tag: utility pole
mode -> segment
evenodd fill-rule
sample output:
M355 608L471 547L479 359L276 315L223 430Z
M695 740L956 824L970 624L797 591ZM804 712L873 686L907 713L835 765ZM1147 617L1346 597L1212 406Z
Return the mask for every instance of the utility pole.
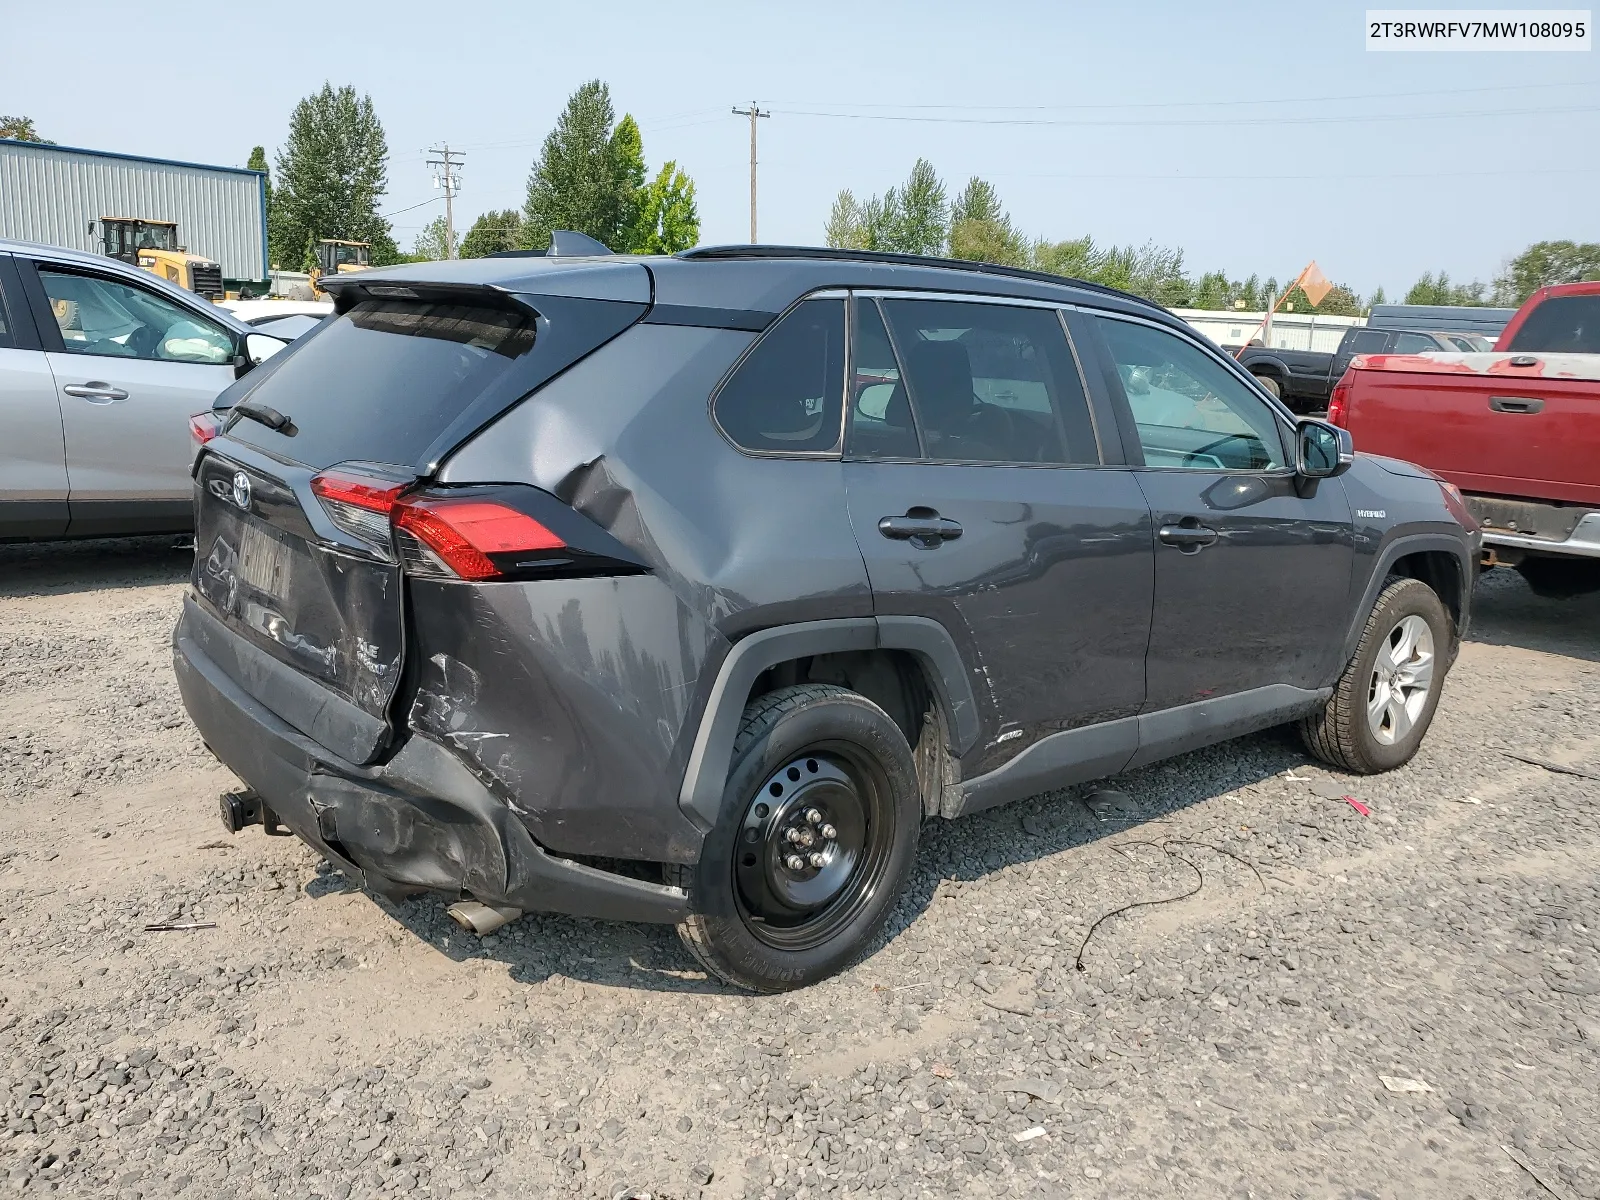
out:
M451 152L446 142L442 147L430 148L429 153L440 157L428 160L427 165L435 168L434 186L444 188L446 207L446 258L456 259L456 243L453 220L453 197L460 189L460 177L456 170L464 161L465 155L460 152Z
M747 110L732 108L733 114L749 117L750 123L750 242L755 245L758 240L757 231L757 118L768 118L772 114L760 110L753 100Z

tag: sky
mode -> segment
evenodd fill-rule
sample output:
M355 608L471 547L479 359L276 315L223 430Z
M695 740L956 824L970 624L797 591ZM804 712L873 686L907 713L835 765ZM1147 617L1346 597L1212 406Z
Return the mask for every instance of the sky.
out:
M650 168L673 158L695 180L705 245L749 240L749 122L729 110L755 102L772 116L759 122L759 232L762 242L819 244L836 193L877 194L903 180L918 157L928 157L954 193L973 174L993 182L1015 222L1031 236L1181 247L1187 270L1290 279L1313 257L1328 277L1367 295L1381 285L1393 300L1425 270L1490 281L1507 258L1537 239L1600 241L1600 60L1595 53L1371 53L1364 48L1364 7L1336 1L1284 4L948 2L588 4L367 3L243 5L146 0L132 25L126 5L84 0L71 5L21 4L9 11L0 113L31 115L42 135L65 145L240 166L254 144L280 147L294 103L329 80L371 95L391 148L385 211L403 249L443 206L426 164L427 148L445 142L466 152L456 216L459 232L482 210L521 206L530 166L571 91L591 77L608 82L616 109L638 119Z

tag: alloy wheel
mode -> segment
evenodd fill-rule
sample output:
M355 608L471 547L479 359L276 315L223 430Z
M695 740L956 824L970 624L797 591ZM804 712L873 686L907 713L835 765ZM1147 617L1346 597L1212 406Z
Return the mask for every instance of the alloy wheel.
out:
M1367 716L1369 727L1376 741L1383 745L1394 745L1408 735L1421 715L1432 687L1435 660L1434 637L1428 623L1418 615L1407 615L1391 630L1378 651L1368 689Z

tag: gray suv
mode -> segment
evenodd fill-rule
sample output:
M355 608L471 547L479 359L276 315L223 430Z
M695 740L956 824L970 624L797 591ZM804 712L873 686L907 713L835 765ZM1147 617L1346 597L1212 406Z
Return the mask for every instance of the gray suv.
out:
M206 743L249 787L223 798L225 822L293 832L345 870L386 894L428 890L500 908L676 923L688 950L721 979L759 991L799 987L839 970L870 945L912 869L921 824L1121 771L1276 724L1298 722L1312 753L1342 769L1364 773L1398 767L1418 750L1467 619L1477 533L1451 488L1420 467L1354 454L1343 430L1295 419L1211 344L1156 306L1092 284L975 264L819 249L739 247L650 259L570 253L563 233L551 254L415 265L332 279L339 314L235 385L218 401L232 416L197 458L197 560L173 644L183 698Z

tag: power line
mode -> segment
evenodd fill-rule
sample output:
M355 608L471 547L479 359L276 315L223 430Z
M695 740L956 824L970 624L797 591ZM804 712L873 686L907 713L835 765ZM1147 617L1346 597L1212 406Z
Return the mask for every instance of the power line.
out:
M797 109L778 109L780 115L835 119L988 126L1105 128L1116 127L1159 129L1164 128L1232 126L1284 126L1445 119L1459 119L1535 115L1539 116L1600 112L1600 105L1401 114L1351 115L1334 114L1294 117L1223 117L1164 120L1106 119L999 118L834 112Z
M742 110L736 107L732 109L733 115L748 116L750 123L750 241L752 245L757 244L757 124L758 118L770 118L771 111L761 111L753 100L748 109Z
M801 100L776 101L772 103L822 107L978 111L1051 111L1231 107L1237 106L1333 103L1533 90L1555 88L1600 86L1600 81L1574 81L1557 83L1551 82L1398 92L1349 94L1340 96L1296 97L1275 96L1263 98L1207 101L1191 100L1164 102L1110 102L1086 104L1044 105L978 105L954 104L863 103Z
M428 160L427 165L435 168L434 186L443 188L446 207L446 259L456 259L456 245L453 221L453 197L460 187L460 179L455 169L464 162L465 154L459 151L452 152L446 142L442 147L430 148L429 152L440 157Z

